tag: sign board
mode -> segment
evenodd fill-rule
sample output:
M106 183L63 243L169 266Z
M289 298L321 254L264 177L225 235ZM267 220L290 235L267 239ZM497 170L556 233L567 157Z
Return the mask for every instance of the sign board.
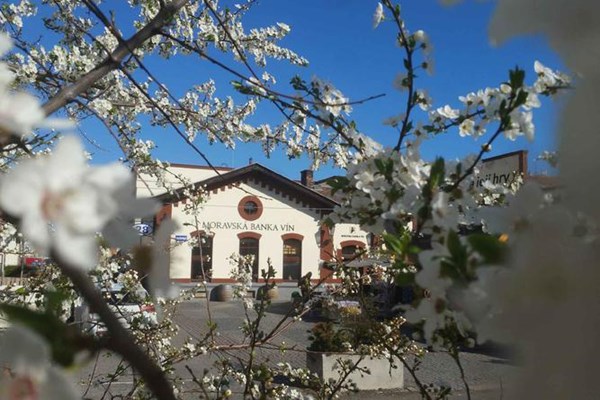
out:
M521 150L485 159L484 158L479 166L479 173L474 176L474 184L476 188L482 188L484 181L489 181L493 184L509 185L519 177L527 174L527 151Z
M138 223L140 224L135 224L134 223L133 228L137 230L140 235L145 236L150 235L152 232L152 228L150 225L142 223Z
M175 235L175 241L179 243L184 242L186 242L188 239L187 235Z

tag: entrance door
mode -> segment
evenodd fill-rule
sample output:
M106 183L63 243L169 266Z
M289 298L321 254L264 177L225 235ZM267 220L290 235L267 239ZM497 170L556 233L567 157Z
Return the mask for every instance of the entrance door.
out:
M257 281L259 277L259 239L247 237L240 239L239 254L242 256L253 256L252 269L252 280Z

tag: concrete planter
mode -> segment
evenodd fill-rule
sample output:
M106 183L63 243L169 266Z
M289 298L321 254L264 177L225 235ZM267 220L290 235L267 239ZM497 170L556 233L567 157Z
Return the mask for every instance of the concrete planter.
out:
M257 299L274 300L278 299L279 297L279 291L277 286L268 286L264 285L266 286L261 286L258 290L257 295Z
M363 374L359 371L354 371L347 377L357 384L358 389L363 390L392 389L404 388L404 371L401 365L394 369L390 369L389 361L384 358L372 358L365 356L360 362L359 367L370 369L370 374ZM338 359L349 360L356 364L361 359L360 355L345 353L331 353L315 352L307 351L307 368L325 381L330 379L339 380L339 370L334 370Z
M210 295L210 299L214 301L225 302L231 301L233 297L233 289L231 285L227 284L222 284L217 286L212 289Z

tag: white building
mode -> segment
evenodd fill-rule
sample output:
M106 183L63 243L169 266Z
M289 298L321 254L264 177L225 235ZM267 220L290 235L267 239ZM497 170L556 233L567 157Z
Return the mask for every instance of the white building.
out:
M170 218L177 222L179 227L172 237L172 247L169 267L171 279L178 282L187 282L206 279L216 283L230 282L230 255L235 254L254 256L253 276L259 282L260 270L267 268L269 258L276 272L276 281L296 281L311 271L313 280L330 276L332 272L322 266L333 258L350 257L358 250L368 248L369 236L356 225L338 224L332 232L326 227L320 225L321 219L331 212L336 203L333 199L313 189L312 171L302 171L301 183L291 180L259 164L253 164L237 169L217 168L219 174L212 169L207 167L173 164L170 171L186 176L199 187L203 187L208 195L195 217L185 212L188 200L179 189L175 195L162 194L155 196L163 205L154 222L157 227L164 218ZM139 197L156 194L157 184L146 177L142 177L145 183L138 179L137 189ZM198 236L202 238L200 247L197 240L189 240Z

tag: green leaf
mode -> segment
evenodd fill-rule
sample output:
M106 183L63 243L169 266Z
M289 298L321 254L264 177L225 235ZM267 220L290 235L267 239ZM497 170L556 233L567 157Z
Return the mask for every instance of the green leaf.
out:
M343 176L336 176L331 178L326 181L328 185L332 188L333 193L334 193L339 190L342 190L348 187L350 183L349 179Z
M407 254L412 251L409 250L412 244L412 237L410 232L406 228L402 228L401 231L394 234L388 233L383 233L383 239L386 246L389 250L400 256L399 259L401 259Z
M517 95L516 100L515 98L515 103L514 107L516 108L524 104L525 104L526 101L529 93L527 92L528 91L520 90Z
M501 263L505 259L507 248L505 244L499 241L496 237L486 234L472 234L466 239L473 249L483 256L485 263Z
M384 244L385 242L387 248L395 253L399 254L403 254L404 253L404 249L405 247L400 237L397 236L392 234L385 233L384 235L383 233Z
M230 83L235 90L240 90L243 86L243 85L240 81L236 81L234 80L230 82Z
M454 230L450 230L447 237L447 247L451 255L451 259L446 261L449 261L448 267L452 266L455 271L447 270L445 272L455 279L468 281L470 278L467 269L467 264L468 254L466 246L462 244L458 235Z
M52 356L54 361L63 366L69 366L73 365L76 354L84 349L93 350L97 348L94 339L81 335L74 326L69 326L52 313L34 311L27 308L6 304L0 304L0 310L8 317L11 322L17 322L35 332L44 338L51 347Z
M383 175L385 174L385 165L383 160L381 159L375 159L374 162L379 172Z
M415 275L414 273L406 272L398 272L394 277L394 283L399 286L407 286L411 285L415 283Z
M417 254L421 252L421 248L415 245L410 245L409 247L408 245L407 252L410 254Z
M461 243L458 235L454 230L450 230L447 237L447 246L450 253L453 258L460 257L463 252L465 252L464 248Z
M510 86L514 89L512 90L516 90L522 87L524 83L525 75L525 71L516 66L514 70L510 70L509 72Z
M506 115L506 108L507 102L506 104L506 99L503 99L500 104L499 108L499 112L501 116L501 118L504 118Z
M429 180L427 186L430 193L424 193L429 199L433 190L438 187L443 180L445 175L445 164L443 158L439 157L435 161L431 167Z
M46 313L58 316L62 313L62 309L63 303L70 297L66 293L58 291L50 291L45 293L45 303Z

